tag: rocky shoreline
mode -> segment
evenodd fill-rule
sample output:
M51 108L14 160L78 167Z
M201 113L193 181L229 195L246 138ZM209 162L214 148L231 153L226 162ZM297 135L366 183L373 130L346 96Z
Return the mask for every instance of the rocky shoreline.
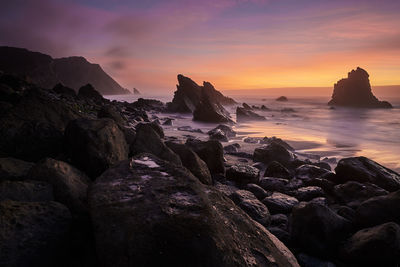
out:
M132 103L105 100L90 84L80 88L78 93L60 84L52 89L44 89L13 76L0 73L0 262L1 266L276 266L398 266L400 257L400 175L365 157L344 158L334 165L300 155L284 140L272 137L244 140L254 147L252 154L242 149L243 144L235 141L234 121L224 111L223 105L235 103L219 93L209 82L200 86L180 75L177 97L170 105L156 100L141 99ZM208 132L188 126L175 128L174 123L180 116L172 111L190 112L200 122L212 118L214 128ZM242 120L262 120L255 107L245 105L238 110ZM196 92L190 97L184 92L192 92L193 87Z

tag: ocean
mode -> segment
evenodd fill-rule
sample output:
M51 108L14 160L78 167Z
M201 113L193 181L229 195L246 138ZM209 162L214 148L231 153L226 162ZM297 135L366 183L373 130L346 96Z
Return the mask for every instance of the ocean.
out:
M258 106L265 105L270 111L254 110L259 114L266 117L267 121L255 121L236 124L232 127L244 137L248 136L253 137L275 136L289 142L299 153L310 154L322 158L328 158L332 163L344 157L363 156L370 158L387 167L400 173L400 97L387 97L381 98L390 102L395 107L391 109L359 109L338 107L332 110L327 104L329 97L315 97L311 96L303 97L288 97L290 101L284 102L275 101L275 97L260 95L237 95L230 95L238 102ZM184 115L176 122L175 127L186 125L206 130L213 128L215 124L209 124L193 122L190 115ZM106 96L110 99L132 102L141 96L125 95L123 96ZM146 95L141 97L156 99L167 102L172 100L173 95L169 96ZM235 119L235 107L226 107L234 119ZM284 109L292 109L292 112L285 112Z

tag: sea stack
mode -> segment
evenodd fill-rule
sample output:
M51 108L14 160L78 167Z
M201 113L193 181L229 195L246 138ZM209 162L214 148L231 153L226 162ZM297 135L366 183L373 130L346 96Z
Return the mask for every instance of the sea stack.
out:
M138 89L134 88L133 89L133 94L136 95L141 95L141 93Z
M392 108L392 106L389 102L385 101L380 101L373 95L370 84L369 79L369 74L363 69L357 66L357 69L352 71L348 73L348 77L340 80L334 85L334 89L332 97L328 104L332 106L342 106L362 108Z

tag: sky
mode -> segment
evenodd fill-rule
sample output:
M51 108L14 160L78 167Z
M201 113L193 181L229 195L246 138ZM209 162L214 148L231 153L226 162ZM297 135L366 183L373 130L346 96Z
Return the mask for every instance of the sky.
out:
M118 83L127 88L137 88L143 91L173 91L177 82L176 75L180 73L193 78L196 82L209 81L220 90L290 87L332 86L338 80L345 77L350 70L360 66L369 72L372 85L400 85L400 0L394 0L328 0L146 0L136 1L122 0L3 0L0 12L0 45L16 46L48 54L54 57L85 56L90 62L99 63Z

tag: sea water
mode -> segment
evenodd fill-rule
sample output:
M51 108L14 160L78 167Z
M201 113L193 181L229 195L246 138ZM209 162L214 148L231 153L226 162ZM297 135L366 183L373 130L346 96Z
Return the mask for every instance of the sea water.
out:
M266 121L255 121L238 123L233 127L236 131L240 132L245 136L255 137L274 136L281 138L294 146L299 153L311 154L318 156L322 159L326 157L333 160L338 160L343 157L360 156L365 156L374 160L381 164L398 172L400 171L400 97L384 97L395 107L391 109L362 109L337 107L333 109L328 106L329 97L289 97L289 101L285 102L276 101L274 97L270 97L263 95L234 95L233 98L240 104L244 102L250 105L260 106L264 105L270 109L269 111L253 110L257 113L266 117ZM205 131L215 126L191 121L191 115L183 115L176 126L190 125L194 128L199 128ZM126 96L111 96L107 98L123 101L134 102L139 96L130 95ZM173 96L146 95L145 98L159 99L164 102L171 101ZM235 106L227 108L235 121Z

